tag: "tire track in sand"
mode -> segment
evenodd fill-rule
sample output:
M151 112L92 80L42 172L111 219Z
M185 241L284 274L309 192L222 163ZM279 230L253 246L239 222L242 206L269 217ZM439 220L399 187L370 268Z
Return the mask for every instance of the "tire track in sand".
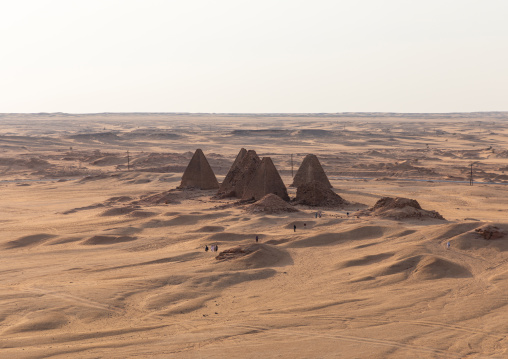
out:
M114 306L108 305L95 301L81 297L66 293L58 292L35 287L30 287L26 288L16 288L16 290L24 292L32 293L36 293L55 297L74 302L78 302L80 304L91 308L100 309L121 314L125 314L126 310Z
M377 339L337 334L328 334L324 333L307 331L308 332L302 332L294 330L280 329L274 329L266 327L245 325L236 325L233 327L272 332L272 334L279 333L282 335L288 335L313 338L335 339L360 343L364 343L383 346L392 347L420 352L439 354L451 358L462 358L462 355L444 350L424 346L420 346L381 339Z

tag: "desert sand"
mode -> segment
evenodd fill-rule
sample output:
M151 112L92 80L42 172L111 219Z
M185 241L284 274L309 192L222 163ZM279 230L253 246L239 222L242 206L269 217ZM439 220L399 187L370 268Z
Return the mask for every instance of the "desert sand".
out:
M289 115L141 114L0 114L0 358L299 358L508 358L508 238L508 142L508 113L406 114L369 113ZM176 189L196 148L202 149L220 184L242 147L272 159L293 200L296 195L292 177L307 154L317 155L336 193L348 203L341 206L324 208L292 204L298 211L264 212L234 198L215 197L217 190ZM404 218L363 214L382 197L403 197L417 200L424 210L436 211L446 219L414 217ZM475 230L488 226L498 226L500 234L492 237ZM218 245L219 252L204 252L205 245ZM475 184L468 185L472 163Z

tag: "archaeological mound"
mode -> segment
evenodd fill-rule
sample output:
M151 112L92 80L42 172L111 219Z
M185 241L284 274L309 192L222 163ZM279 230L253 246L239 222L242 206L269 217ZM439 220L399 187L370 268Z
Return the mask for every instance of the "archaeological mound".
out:
M294 212L298 212L298 210L275 194L270 193L264 196L263 198L247 207L246 210L251 213L259 213L272 214Z
M490 225L485 225L481 227L474 230L477 233L485 239L488 240L493 240L503 238L506 234L506 232L502 229L496 226Z
M374 216L399 220L400 219L433 219L446 220L436 211L422 209L419 203L413 199L404 198L396 197L398 198L384 197L377 201L375 205L368 209L357 212L354 215L361 216Z

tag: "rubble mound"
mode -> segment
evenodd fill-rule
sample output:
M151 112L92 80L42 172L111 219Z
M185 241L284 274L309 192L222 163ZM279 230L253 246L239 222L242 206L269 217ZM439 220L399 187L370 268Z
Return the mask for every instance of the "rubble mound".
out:
M298 210L275 194L270 193L264 196L263 198L247 207L247 211L254 213L264 213L269 214L289 212L298 212Z
M394 198L388 197L384 197L379 200L376 203L371 209L374 210L392 209L399 208L401 209L407 207L411 207L420 210L422 209L418 202L416 200L412 199L398 197Z
M317 181L321 183L328 188L332 188L328 178L321 165L318 158L313 154L308 154L304 159L297 172L294 178L293 183L290 187L298 187L302 185L313 181Z
M361 216L369 216L369 215L399 220L400 219L433 219L446 220L436 211L423 210L420 205L416 200L412 199L396 197L397 198L388 197L384 197L377 201L375 205L368 209L357 212L354 215Z
M181 183L179 188L197 188L203 190L214 189L219 188L218 182L214 173L201 149L197 149L194 154L182 177Z
M295 201L297 204L301 204L310 206L331 207L340 207L348 204L349 203L337 194L330 188L321 182L315 180L304 184L299 186L298 185Z
M261 161L260 159L254 150L247 151L242 147L233 164L219 188L217 195L219 198L232 197L242 198L246 188L249 182L258 168Z
M278 171L272 161L270 157L264 157L256 170L252 179L247 186L242 197L242 200L260 200L266 195L272 193L278 196L284 200L289 202L289 198L286 187L282 180Z
M491 240L503 238L506 234L506 232L498 227L490 225L486 225L476 229L474 230L485 239L487 240Z
M244 256L252 252L251 248L234 247L234 248L229 249L221 252L214 258L219 261L224 260L229 260L240 257Z

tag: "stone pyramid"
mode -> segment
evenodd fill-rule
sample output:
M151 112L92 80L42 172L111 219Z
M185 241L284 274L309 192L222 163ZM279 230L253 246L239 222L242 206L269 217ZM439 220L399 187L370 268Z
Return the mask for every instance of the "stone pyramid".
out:
M293 182L292 187L298 187L309 182L316 181L321 183L329 188L332 188L327 176L322 167L317 157L312 154L308 154L304 159L295 176Z
M247 185L253 176L261 161L254 150L247 151L242 148L221 185L218 191L217 195L222 198L227 197L233 197L242 198L244 192Z
M329 207L341 207L349 203L337 194L330 188L322 183L317 181L312 181L299 186L298 185L295 201L297 204L301 204L310 206Z
M278 196L284 200L289 201L287 190L279 174L270 157L264 157L247 187L242 197L243 200L249 200L253 199L258 200L262 198L266 195L272 193Z
M215 189L219 187L217 179L204 154L201 149L197 149L194 154L185 171L182 177L181 183L178 188L186 188L190 187L197 188L202 190Z

